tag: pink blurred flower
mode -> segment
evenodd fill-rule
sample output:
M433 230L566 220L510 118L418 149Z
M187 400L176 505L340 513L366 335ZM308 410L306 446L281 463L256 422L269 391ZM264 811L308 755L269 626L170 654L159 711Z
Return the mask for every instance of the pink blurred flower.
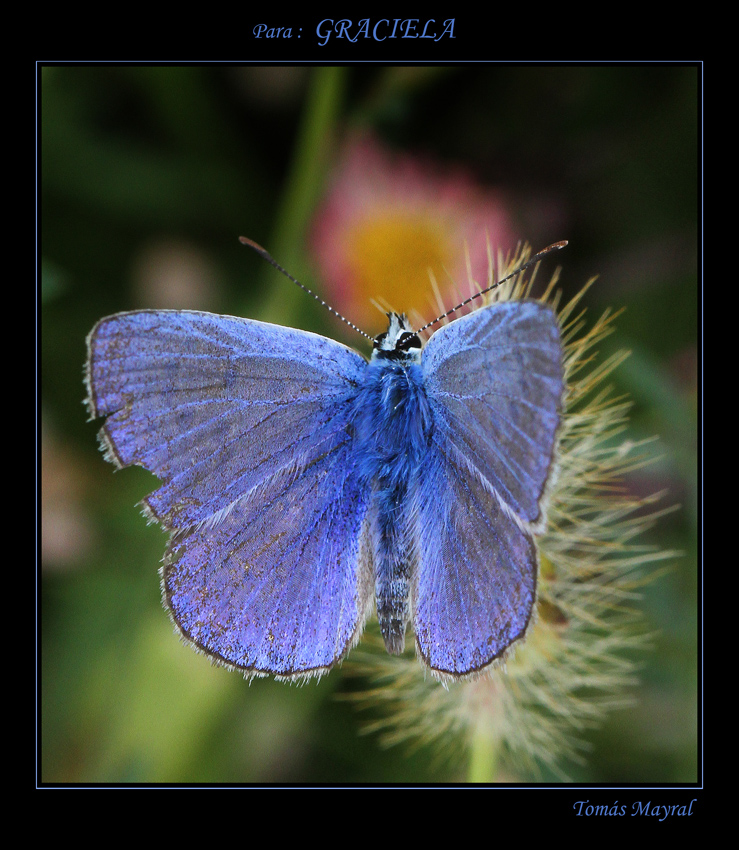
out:
M315 217L311 235L311 246L327 302L371 333L384 325L382 314L369 302L373 297L394 310L434 318L433 290L429 274L431 268L442 293L458 291L469 295L467 254L473 279L485 287L488 276L488 242L495 258L498 250L509 251L516 243L502 197L495 191L478 186L462 168L444 168L410 155L393 154L372 138L363 137L348 144L336 168L326 196ZM449 307L454 296L450 293L443 301Z

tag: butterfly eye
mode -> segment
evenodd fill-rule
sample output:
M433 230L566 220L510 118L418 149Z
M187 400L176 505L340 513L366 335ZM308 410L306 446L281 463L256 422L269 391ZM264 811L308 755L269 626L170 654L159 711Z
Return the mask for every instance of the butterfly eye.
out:
M400 337L396 346L396 350L407 351L413 348L421 348L421 344L420 339L416 333L412 332L404 332Z
M377 336L374 340L373 344L373 348L377 349L380 348L387 337L387 332L383 332Z

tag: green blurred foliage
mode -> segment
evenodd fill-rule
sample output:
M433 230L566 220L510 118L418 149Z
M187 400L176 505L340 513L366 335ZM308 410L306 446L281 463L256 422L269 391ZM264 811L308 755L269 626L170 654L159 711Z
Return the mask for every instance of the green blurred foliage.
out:
M198 308L288 323L331 334L329 320L305 297L236 240L241 233L261 242L292 272L321 292L305 251L305 230L342 132L369 128L392 146L466 166L481 182L504 192L521 237L537 248L566 237L561 285L569 295L598 273L587 304L593 318L607 306L626 307L610 345L633 351L614 379L634 400L633 439L659 435L650 450L657 460L628 482L639 493L667 489L666 505L681 505L654 528L651 543L683 552L665 575L645 588L644 604L656 649L645 656L635 706L612 714L590 738L594 749L587 765L571 770L581 782L684 782L696 779L697 601L697 386L699 139L699 70L681 66L551 67L468 66L391 68L372 65L346 68L45 66L40 74L42 523L41 620L41 780L51 782L414 782L459 780L464 775L426 751L386 750L360 730L364 717L335 695L359 686L338 672L299 688L261 679L249 683L180 645L160 604L157 570L166 538L142 518L134 505L157 485L155 478L139 468L114 475L96 448L96 424L86 422L82 376L86 335L102 315L140 307ZM182 269L183 288L172 290L171 268Z

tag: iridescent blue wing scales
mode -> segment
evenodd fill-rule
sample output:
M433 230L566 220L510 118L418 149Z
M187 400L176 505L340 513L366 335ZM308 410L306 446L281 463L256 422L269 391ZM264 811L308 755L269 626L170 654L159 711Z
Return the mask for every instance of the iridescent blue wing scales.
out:
M535 602L537 573L535 545L532 538L501 505L484 480L470 468L454 447L437 433L432 440L416 497L418 508L418 561L412 593L412 616L418 651L424 662L436 673L457 677L475 673L488 665L526 632Z
M558 323L552 309L536 302L508 302L481 309L442 328L431 338L422 355L423 380L434 420L434 433L415 497L418 520L418 561L413 590L413 623L419 652L432 671L459 677L476 672L503 655L510 644L524 635L530 622L536 597L537 555L532 533L544 524L545 493L553 475L564 388L563 358Z
M492 486L509 509L524 522L537 528L543 525L542 497L551 472L564 392L563 359L558 322L552 309L534 300L494 304L459 319L435 332L424 350L422 362L425 384L437 423L447 438Z
M163 571L164 597L183 635L219 661L250 671L290 676L322 671L342 656L361 631L371 592L371 567L364 530L369 494L359 487L353 465L349 413L367 361L350 349L317 335L249 320L188 311L142 311L115 315L99 322L88 337L88 402L92 416L107 416L101 435L110 459L119 466L142 465L158 476L164 485L145 500L148 511L172 534Z
M358 486L346 445L333 442L304 469L288 470L267 480L212 527L207 525L181 536L175 535L166 554L163 573L164 595L182 633L193 643L226 664L251 672L266 672L285 677L322 673L344 655L358 638L372 602L373 572L365 518L369 494L367 487Z
M256 321L191 311L137 311L110 316L97 324L88 338L88 399L92 415L107 417L101 433L110 458L120 466L140 465L156 474L165 485L145 500L153 516L168 529L186 528L229 509L235 500L284 467L308 460L322 440L346 428L346 403L353 395L366 363L356 352L321 336Z

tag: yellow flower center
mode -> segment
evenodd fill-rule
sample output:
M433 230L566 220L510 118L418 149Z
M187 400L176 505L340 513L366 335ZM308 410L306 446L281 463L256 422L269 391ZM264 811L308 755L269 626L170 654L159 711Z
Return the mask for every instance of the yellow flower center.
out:
M352 270L359 301L374 298L382 303L384 299L395 311L425 310L431 289L429 268L441 283L446 279L445 268L450 270L451 254L440 223L424 215L399 213L392 213L363 220L354 231L348 245L352 262Z

